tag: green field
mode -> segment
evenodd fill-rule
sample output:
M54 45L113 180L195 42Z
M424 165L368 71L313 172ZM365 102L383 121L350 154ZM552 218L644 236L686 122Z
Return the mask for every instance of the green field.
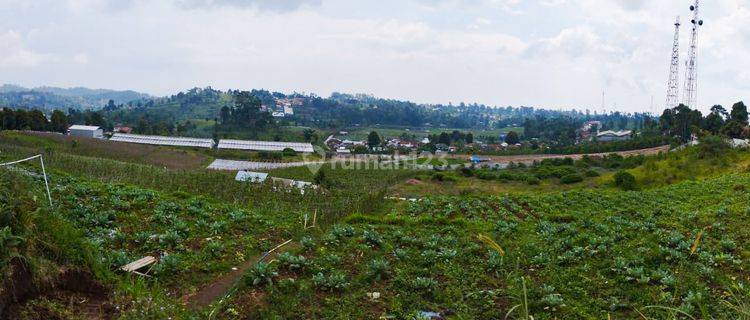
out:
M24 287L22 302L0 293L0 310L14 319L65 318L175 319L296 318L352 319L369 318L415 319L431 311L450 319L744 319L750 318L750 250L750 170L750 151L698 147L653 157L547 161L538 165L498 170L415 171L323 166L318 172L305 167L269 171L271 176L314 181L321 187L301 192L270 185L234 182L233 173L211 172L198 167L162 165L187 154L203 163L202 153L169 148L118 150L93 144L72 145L54 138L3 133L0 137L0 162L43 153L50 178L53 206L48 205L36 162L0 169L0 271L5 276L1 293ZM146 277L126 274L117 268L145 255L158 258ZM636 178L630 192L614 184L613 176L624 169ZM264 252L288 240L292 241L259 262ZM419 199L414 201L387 200L392 196ZM581 180L564 177L580 174Z

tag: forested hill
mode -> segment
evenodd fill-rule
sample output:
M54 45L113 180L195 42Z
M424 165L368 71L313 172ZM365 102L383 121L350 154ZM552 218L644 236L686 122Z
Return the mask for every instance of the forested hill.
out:
M367 126L371 125L420 127L425 126L456 128L501 128L511 126L521 126L527 118L565 118L578 120L585 119L599 119L599 117L583 111L559 111L525 107L494 107L481 104L419 104L407 101L378 98L370 95L334 93L329 97L322 97L312 94L287 94L262 90L253 90L248 93L260 101L261 110L276 111L283 111L283 105L292 106L293 115L287 114L281 121L289 124L322 128L342 128L356 125ZM222 120L221 109L225 107L235 108L235 97L242 92L236 90L222 91L209 88L194 88L168 97L158 98L148 98L130 102L130 106L120 106L111 112L120 123L137 123L141 118L153 123L159 122L177 123L189 120ZM600 119L612 123L611 127L616 128L622 123L646 117L642 114L629 115L616 113Z
M50 111L55 109L62 110L66 110L70 108L79 110L86 109L101 109L111 100L116 104L124 104L132 101L150 98L147 94L137 92L129 90L121 91L105 89L92 89L80 87L74 88L41 87L33 88L27 88L14 85L5 84L0 87L0 107L7 107L25 109L39 109L45 111Z

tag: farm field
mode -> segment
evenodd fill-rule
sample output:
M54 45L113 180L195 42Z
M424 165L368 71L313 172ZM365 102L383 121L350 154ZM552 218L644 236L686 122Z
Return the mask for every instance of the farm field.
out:
M270 170L272 176L315 182L323 188L302 193L266 185L235 182L233 173L190 169L170 170L135 156L117 162L95 147L88 154L54 143L34 147L27 136L13 140L3 133L0 162L44 152L54 204L48 207L41 179L23 172L40 172L37 164L22 164L16 170L0 169L0 218L11 222L4 236L13 255L2 255L0 267L23 275L24 264L14 256L23 256L33 271L32 281L37 287L53 286L49 293L31 292L22 303L9 304L1 293L0 308L18 319L33 319L37 316L139 319L150 318L386 318L409 319L434 314L450 319L494 319L643 318L647 319L684 318L746 319L749 314L750 216L750 152L741 150L723 150L716 155L698 147L670 154L549 159L534 166L515 166L504 170L464 169L445 171L381 170L373 168L301 167ZM145 256L158 257L147 277L125 274L117 268ZM612 182L621 171L635 177L631 192ZM87 288L73 288L65 281L71 272L85 280ZM288 240L292 241L261 260L265 252ZM392 196L420 199L415 201L384 200ZM78 297L87 303L70 303L72 295Z
M437 312L452 318L504 318L524 319L528 313L536 319L571 318L635 318L662 319L691 315L701 318L733 319L743 315L734 307L747 305L749 290L742 284L750 281L746 268L750 253L744 244L748 242L748 194L741 187L750 183L750 175L740 174L699 182L687 182L656 190L639 192L595 191L582 190L551 194L428 198L382 216L353 215L328 230L304 239L304 247L282 257L272 266L274 282L245 286L226 307L225 312L251 313L260 317L305 318L373 318L383 315L398 318L415 318L422 312ZM245 309L250 298L264 296L260 309Z
M211 157L196 148L180 148L135 144L129 144L96 139L77 138L53 133L8 131L0 132L0 143L4 146L12 146L37 149L52 152L58 152L74 154L83 156L104 158L134 163L144 163L174 169L196 169L204 167L210 163Z
M312 161L322 158L317 153L304 156L300 154L285 155L280 152L262 152L235 150L211 150L202 148L159 146L127 143L96 139L79 138L52 133L7 131L0 133L0 142L8 145L32 148L44 147L43 149L91 157L97 157L133 163L144 163L176 170L194 170L206 168L215 159L223 159L274 162L294 162L306 160Z

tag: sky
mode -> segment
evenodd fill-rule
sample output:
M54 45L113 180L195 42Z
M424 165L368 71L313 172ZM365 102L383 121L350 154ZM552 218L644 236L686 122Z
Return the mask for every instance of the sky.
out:
M265 89L287 93L301 92L327 96L332 92L359 93L423 103L480 103L497 106L527 106L598 111L658 112L664 108L675 17L681 15L681 86L690 34L691 0L221 0L0 0L0 82L30 87L47 86L129 89L161 96L192 88L209 86L219 89ZM698 35L699 109L705 111L715 104L727 106L750 96L750 0L715 0L702 2L700 12L705 23Z

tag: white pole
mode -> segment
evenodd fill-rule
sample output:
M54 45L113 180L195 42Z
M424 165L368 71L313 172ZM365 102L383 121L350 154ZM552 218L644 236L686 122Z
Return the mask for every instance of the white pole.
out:
M48 195L48 199L51 207L53 205L50 191L47 177L42 155L39 155L40 160L44 178L46 190Z

